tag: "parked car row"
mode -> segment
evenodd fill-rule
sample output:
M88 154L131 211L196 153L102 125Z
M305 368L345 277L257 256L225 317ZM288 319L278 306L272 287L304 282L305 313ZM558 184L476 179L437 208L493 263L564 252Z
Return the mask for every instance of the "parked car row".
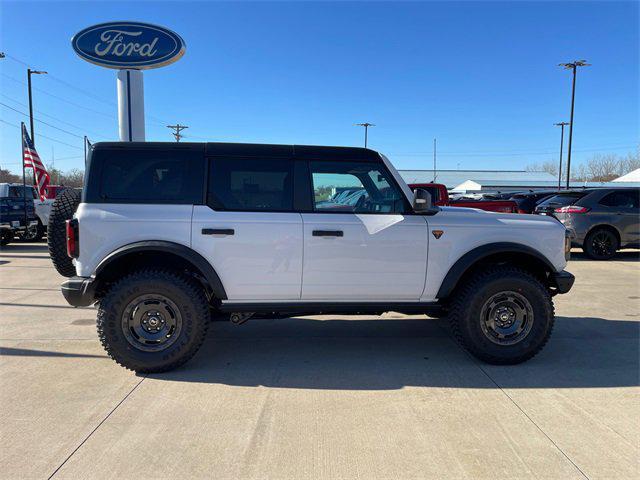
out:
M554 218L565 225L571 234L572 246L582 248L588 257L598 260L611 259L620 248L640 248L640 189L627 187L611 188L586 188L566 190L531 190L524 192L498 192L449 195L445 185L435 183L409 184L412 190L419 188L429 191L435 205L443 206L467 207L497 212L546 215Z
M433 183L408 184L412 191L414 191L419 188L428 191L431 195L433 203L438 206L447 206L475 208L487 211L506 213L517 213L517 205L514 201L508 200L500 200L483 198L481 195L465 197L461 196L454 198L450 197L445 185Z
M59 194L67 189L63 186L53 185L47 187L45 200L41 200L34 186L24 186L19 183L0 183L0 245L7 245L16 237L29 241L38 241L42 239L46 232L52 205Z

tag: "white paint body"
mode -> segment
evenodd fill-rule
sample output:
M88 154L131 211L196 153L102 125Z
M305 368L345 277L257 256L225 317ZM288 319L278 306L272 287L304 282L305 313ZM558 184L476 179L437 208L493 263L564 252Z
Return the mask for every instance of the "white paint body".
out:
M192 248L209 261L218 274L226 291L229 303L236 302L331 301L342 302L375 301L434 301L444 278L456 261L468 252L482 245L499 242L511 242L527 246L539 252L560 272L565 266L564 248L565 228L554 219L542 216L496 213L464 208L443 208L433 216L417 215L237 212L220 212L203 205L80 204L76 214L80 227L80 254L76 262L77 275L90 277L102 259L119 247L143 240L165 240ZM410 201L413 195L387 159L382 157ZM343 230L343 237L313 237L312 230ZM233 229L235 235L203 235L202 228ZM432 234L433 229L445 232L438 240Z
M144 89L143 84L143 74L141 70L124 69L117 72L117 89L118 105L119 137L120 141L145 141Z
M42 199L38 198L34 200L34 204L35 212L42 224L45 228L47 227L51 210L54 200L50 199L40 200Z

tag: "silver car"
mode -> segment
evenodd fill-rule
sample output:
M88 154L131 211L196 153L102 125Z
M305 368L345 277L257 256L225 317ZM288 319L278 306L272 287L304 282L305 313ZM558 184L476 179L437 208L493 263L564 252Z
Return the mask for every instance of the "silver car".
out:
M572 235L572 246L581 247L589 257L598 260L611 259L619 248L640 248L640 188L595 188L560 192L540 203L535 210L536 214L553 216L566 226Z

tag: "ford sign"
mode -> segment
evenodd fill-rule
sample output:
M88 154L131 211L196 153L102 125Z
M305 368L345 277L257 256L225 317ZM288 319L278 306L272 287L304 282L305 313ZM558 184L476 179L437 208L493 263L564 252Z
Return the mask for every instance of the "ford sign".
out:
M116 69L148 69L161 67L177 61L184 54L186 46L182 38L174 32L159 26L137 22L110 22L91 26L81 31L72 38L72 47L79 56L85 60L100 66Z

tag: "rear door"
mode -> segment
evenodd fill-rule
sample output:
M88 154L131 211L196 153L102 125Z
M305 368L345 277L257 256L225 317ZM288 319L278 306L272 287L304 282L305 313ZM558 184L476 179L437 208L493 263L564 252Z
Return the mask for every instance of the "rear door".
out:
M221 156L209 157L209 167L207 205L194 206L192 226L192 247L206 257L218 274L230 301L243 300L268 301L299 300L301 292L302 264L302 221L300 213L294 212L294 162L290 157L261 155L253 156Z
M599 202L600 210L609 217L609 222L617 227L621 237L621 245L635 246L640 244L640 190L628 189L617 190L606 195Z
M304 225L304 256L302 300L388 301L417 301L423 292L426 274L428 240L426 218L422 216L407 214L409 206L398 186L382 162L340 161L310 160L309 165L313 201L312 212L302 214Z

